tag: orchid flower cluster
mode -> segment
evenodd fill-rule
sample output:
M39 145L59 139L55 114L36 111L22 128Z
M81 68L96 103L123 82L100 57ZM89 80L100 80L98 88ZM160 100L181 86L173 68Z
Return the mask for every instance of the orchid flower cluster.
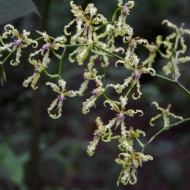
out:
M61 117L63 105L67 97L82 96L88 88L90 81L96 83L96 88L92 90L92 95L82 103L82 112L87 115L95 105L97 100L102 96L106 99L102 104L111 111L115 116L105 125L99 115L96 119L96 124L97 128L94 133L94 137L88 147L87 152L89 156L93 156L96 148L100 140L104 142L109 142L113 140L118 140L118 147L120 152L114 161L123 167L118 178L117 184L135 184L137 181L137 167L142 166L142 162L153 160L152 156L143 154L145 146L149 144L151 140L147 144L142 144L138 137L145 136L145 132L126 125L124 121L132 117L143 116L143 111L139 109L129 109L127 104L130 99L138 100L142 96L140 81L142 74L149 74L154 77L158 76L152 66L157 52L163 57L170 60L162 69L166 75L171 74L176 83L180 76L179 63L184 63L190 61L190 57L179 57L186 52L186 46L184 42L183 34L190 34L190 30L184 29L184 23L180 28L166 20L162 22L175 29L175 32L168 36L164 41L160 35L156 39L156 43L149 44L147 40L139 37L134 37L133 29L125 22L134 5L134 1L123 2L123 0L118 0L118 7L113 14L112 21L108 22L107 18L97 12L97 8L90 2L85 9L77 5L72 1L70 2L71 10L75 18L69 24L64 27L64 35L54 38L50 36L45 32L36 31L41 37L35 40L29 38L30 32L24 31L21 35L13 26L9 24L5 26L5 31L0 37L0 56L4 58L0 64L2 67L2 85L6 80L4 68L4 62L16 51L16 58L10 61L11 65L16 66L20 63L22 49L32 45L32 47L38 49L29 55L28 61L34 68L31 76L24 80L23 85L25 87L31 86L34 90L38 88L37 83L42 73L45 73L52 80L56 79L58 84L51 82L46 82L46 85L51 87L53 91L57 94L55 99L47 110L50 117L54 119ZM62 76L62 60L68 47L77 47L74 51L68 55L69 62L76 62L80 65L87 63L86 68L83 73L84 79L78 90L66 90L66 82ZM124 79L123 83L111 84L105 85L103 81L106 76L106 71L109 67L110 57L116 58L115 65L116 69L120 63L130 74ZM169 115L184 122L184 119L170 112L170 106L166 109L159 107L158 103L153 102L157 109L162 112L150 120L150 125L154 126L153 122L157 119L163 116L164 124L164 130L170 128ZM150 51L150 55L144 62L140 62L139 58L135 52L138 44L142 44ZM48 65L51 63L50 52L52 52L59 61L58 73L52 75L47 72ZM106 92L109 88L113 89L118 95L118 101L112 100L107 97ZM119 37L122 39L123 43L128 45L126 50L121 47L117 47L115 39ZM143 150L139 153L133 146L135 139ZM95 63L96 60L101 60L102 73L101 74ZM72 25L76 25L76 33L72 34L69 30ZM166 49L165 53L161 52L160 47L162 44ZM39 39L44 41L43 47L39 47ZM137 89L137 93L130 94L135 87ZM5 50L9 53L7 57L4 57ZM62 49L62 54L57 53L58 49ZM181 50L177 49L180 42ZM51 113L57 110L57 114ZM9 38L10 42L5 42ZM114 134L117 129L117 135ZM70 40L70 43L65 43Z
M181 63L185 63L190 61L190 56L181 57L181 55L185 53L187 49L183 35L186 34L190 34L190 30L188 29L184 29L184 23L182 23L180 27L178 27L174 24L168 21L169 20L164 20L161 24L166 24L170 27L176 30L174 32L168 36L167 36L164 41L162 35L157 36L156 41L156 43L152 42L151 44L147 44L146 47L150 52L150 54L148 58L143 62L143 66L148 65L148 67L152 67L153 62L154 63L157 51L164 58L168 59L169 60L163 68L163 72L167 75L171 74L173 79L177 82L180 76L179 65ZM164 53L160 51L160 48L162 44L166 50L166 52Z

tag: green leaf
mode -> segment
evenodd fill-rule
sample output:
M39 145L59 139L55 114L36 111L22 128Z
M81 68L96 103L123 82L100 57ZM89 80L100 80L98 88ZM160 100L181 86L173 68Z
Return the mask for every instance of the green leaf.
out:
M23 183L24 173L24 167L23 169L24 164L28 159L28 155L26 154L21 155L17 156L8 145L4 144L3 144L1 145L0 146L0 165L3 166L6 171L5 173L7 173L10 180L14 183L18 185L20 185ZM7 177L2 174L0 176L2 178Z
M41 17L39 12L38 11L36 6L33 2L32 0L0 0L0 24L6 23L17 18L23 17L24 16L30 13L34 12L40 17Z

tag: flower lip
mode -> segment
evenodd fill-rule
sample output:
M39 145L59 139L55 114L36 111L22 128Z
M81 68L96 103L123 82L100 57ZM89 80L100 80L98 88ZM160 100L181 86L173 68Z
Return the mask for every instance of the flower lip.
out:
M128 8L127 4L126 4L122 6L122 10L125 16L129 15L128 14Z
M34 73L40 72L39 71L36 67L34 70Z
M136 40L134 38L132 39L131 40L131 46L133 50L136 48L137 44Z
M93 95L96 96L94 95L99 95L99 92L97 91L92 92Z
M142 74L142 72L136 71L134 71L133 74L135 80L139 80Z
M99 131L95 133L94 136L96 137L101 135L101 131L100 133Z
M115 115L117 115L117 118L119 121L124 120L125 116L122 114L120 113Z
M182 33L183 34L185 32L183 32L185 24L186 23L182 23L179 29Z
M134 162L132 162L129 164L133 167L135 167Z
M58 95L59 102L64 102L62 101L66 100L66 96L65 98L64 95Z
M46 44L42 46L42 50L43 52L47 50L49 50L50 47L51 46Z
M15 38L14 42L14 46L19 47L17 46L21 45L21 41L18 39L16 40Z

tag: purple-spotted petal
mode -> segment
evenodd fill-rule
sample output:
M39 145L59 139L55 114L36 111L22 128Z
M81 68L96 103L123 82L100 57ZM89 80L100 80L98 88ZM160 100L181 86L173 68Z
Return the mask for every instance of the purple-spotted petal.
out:
M134 71L133 74L135 80L139 80L142 74L142 72L136 71Z
M99 95L99 92L97 91L92 92L93 95Z
M65 95L58 95L59 102L60 101L66 100L67 99L63 96Z
M132 42L130 43L133 50L136 48L137 44L136 40L134 38L130 41Z
M36 67L34 70L34 73L40 72L39 71Z
M43 52L47 50L49 50L50 47L51 46L46 44L42 46L42 50Z
M93 135L96 137L101 135L101 133L99 132L97 132Z
M117 115L117 119L120 121L124 119L126 117L122 114L115 114Z
M65 95L58 95L58 98L59 102L58 103L58 107L62 105L63 101L67 99L63 96Z
M128 14L128 8L127 4L126 4L122 6L122 10L125 16L129 15Z
M19 40L14 40L14 46L18 47L21 43L21 41Z

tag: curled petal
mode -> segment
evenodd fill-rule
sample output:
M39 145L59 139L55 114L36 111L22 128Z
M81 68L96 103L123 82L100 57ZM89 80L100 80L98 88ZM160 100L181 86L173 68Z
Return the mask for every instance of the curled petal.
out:
M160 107L159 106L157 102L153 102L150 104L154 104L156 106L157 110L159 110L163 112L166 110Z
M153 68L144 68L140 69L142 73L150 73L153 77L156 73L156 72Z
M118 5L117 3L118 7L122 7L123 3L123 0L118 0Z
M95 103L97 99L99 96L91 96L88 100L87 98L85 102L83 102L83 106L82 110L83 114L85 114L89 112L91 107L96 105L95 104Z
M35 90L39 87L37 86L36 85L36 84L38 81L40 77L40 72L34 72L34 74L30 77L27 78L29 79L25 79L23 83L24 88L25 87L28 87L29 83L31 83L31 88L32 86L33 90Z
M183 117L179 116L176 116L175 114L168 112L168 116L169 115L177 119L181 119L179 120L183 121Z
M61 79L57 81L59 82L58 83L60 87L64 90L66 85L66 81L65 81Z
M132 80L133 76L132 74L131 76L130 76L126 79L124 79L124 83L122 85L120 84L115 84L117 85L111 84L107 85L106 88L109 87L113 87L116 91L118 94L122 92L129 84Z
M79 91L79 95L82 96L85 91L88 87L89 80L85 80L80 86Z
M117 66L118 64L119 63L125 64L125 61L123 60L118 60L115 64L116 67L119 67Z
M58 93L61 93L60 89L56 84L49 82L47 82L46 85L50 85L53 90L54 91Z
M148 41L146 39L140 38L140 39L136 41L140 44L144 43L142 44L148 44Z
M126 139L127 137L127 132L126 128L125 123L123 120L121 123L121 133L122 139Z
M35 48L38 46L38 42L34 40L32 40L32 45L33 43L32 47Z
M166 41L168 41L168 42L175 38L176 38L177 34L175 31L174 33L173 33L166 37Z
M120 96L120 99L122 108L125 107L125 106L127 103L128 98L126 96L122 97L124 96Z
M24 88L25 87L28 87L29 83L31 83L31 82L33 78L33 76L29 76L31 77L28 77L28 79L25 79L23 83Z
M108 121L110 122L106 125L105 124L105 129L107 132L107 129L110 129L115 125L117 118L112 118L114 119Z
M95 152L96 147L99 141L100 137L95 137L93 141L91 141L89 146L87 148L87 153L89 156L93 156Z
M141 98L139 97L143 94L140 92L140 86L141 86L139 81L137 79L136 84L138 95L137 97L133 96L135 95L133 92L132 97L132 98L136 100L136 99Z
M188 56L184 57L177 58L179 59L177 60L181 63L185 63L190 61L190 57Z
M106 142L110 142L111 141L111 137L113 133L112 132L109 128L108 131L106 134L102 135L102 139L101 137L102 141Z
M93 6L95 5L91 3L89 3L86 8L84 12L84 14L86 14L90 13L90 16L93 16L97 14L97 8Z
M118 108L117 104L110 100L105 100L107 101L103 101L105 102L103 103L106 108L106 105L104 104L108 103L111 107L110 109L115 111L119 113L120 111L119 106Z
M163 115L164 114L158 114L158 115L152 118L151 119L149 123L152 127L153 126L156 124L152 123Z
M66 30L72 26L70 25L73 25L76 20L75 18L74 20L72 20L69 24L64 27L64 34L68 36L71 35L71 32L69 32Z
M170 60L162 69L165 74L168 75L171 73L173 66L173 64Z
M61 115L62 109L62 105L59 104L58 109L58 115L54 114L51 114L50 112L57 104L59 99L57 97L52 103L48 109L48 113L49 115L52 119L56 119L60 117Z
M33 74L33 79L31 83L31 88L32 86L33 90L35 90L39 87L37 86L36 85L40 77L40 73L38 72L37 72Z
M190 30L188 29L183 29L183 33L190 34Z
M162 24L166 24L170 27L175 29L178 30L178 27L169 21L167 20L163 20Z
M183 37L181 36L180 40L180 44L182 48L180 52L181 53L185 53L187 49L187 46L185 45L185 41Z
M71 90L64 93L65 96L74 97L78 95L80 95L80 91L77 91Z
M21 48L18 48L16 54L16 59L14 63L14 60L10 60L12 61L10 62L12 66L17 66L20 62L19 58L21 57L21 52L22 52Z
M129 115L131 117L135 116L134 115L134 114L141 113L140 117L141 116L143 115L143 111L142 110L138 110L134 111L133 109L130 109L122 113L125 115Z

